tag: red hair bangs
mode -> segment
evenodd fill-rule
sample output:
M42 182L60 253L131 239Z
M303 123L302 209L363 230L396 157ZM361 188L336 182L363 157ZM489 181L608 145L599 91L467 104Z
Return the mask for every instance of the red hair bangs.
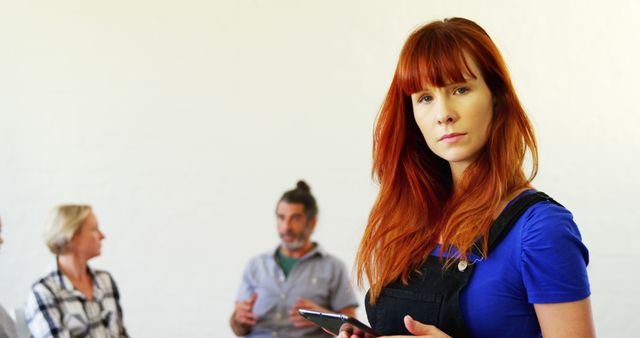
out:
M401 53L396 71L398 87L408 96L422 90L426 87L443 87L452 83L465 82L469 77L476 78L467 62L467 56L471 50L456 36L445 29L435 30L429 25L413 33L406 42Z

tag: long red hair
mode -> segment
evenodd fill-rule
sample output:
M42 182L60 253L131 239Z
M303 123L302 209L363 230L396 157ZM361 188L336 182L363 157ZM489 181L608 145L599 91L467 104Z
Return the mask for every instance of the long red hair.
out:
M370 301L375 302L383 287L399 278L406 283L411 272L419 268L442 238L442 248L456 248L463 259L479 237L487 234L500 204L505 198L517 190L527 187L537 172L537 149L533 129L517 97L505 64L497 48L486 32L477 24L467 19L452 18L430 23L413 32L403 47L392 82L378 116L374 133L373 156L373 174L380 186L379 194L370 213L367 226L356 257L357 281L362 287L365 274L370 286ZM451 83L464 81L464 74L473 75L466 62L467 55L475 61L494 98L494 112L487 143L474 163L467 167L460 182L454 187L448 162L434 154L428 147L414 119L410 95L423 89L425 84L441 87ZM532 168L529 178L524 175L523 164L527 148L531 154ZM486 235L482 251L487 253Z

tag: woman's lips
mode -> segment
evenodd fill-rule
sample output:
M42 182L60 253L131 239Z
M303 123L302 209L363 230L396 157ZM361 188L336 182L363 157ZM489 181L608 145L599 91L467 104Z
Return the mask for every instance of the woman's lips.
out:
M458 141L463 138L466 134L467 133L450 133L442 136L438 141L441 141L447 143L454 143Z

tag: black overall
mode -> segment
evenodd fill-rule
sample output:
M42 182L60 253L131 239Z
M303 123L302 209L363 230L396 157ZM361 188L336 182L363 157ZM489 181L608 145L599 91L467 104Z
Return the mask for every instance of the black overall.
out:
M383 288L380 295L375 304L370 304L367 292L365 305L368 319L373 329L385 335L409 335L402 319L407 313L414 319L423 323L434 325L447 334L455 338L470 336L463 319L459 299L460 292L468 284L474 269L474 265L462 260L445 270L440 259L431 256L420 268L420 273L413 272L410 276L408 285L404 285L399 279ZM501 213L490 229L488 245L489 253L504 238L514 224L530 205L543 201L548 201L559 204L542 192L537 192L520 196ZM482 238L474 246L482 249ZM474 254L481 255L477 250Z

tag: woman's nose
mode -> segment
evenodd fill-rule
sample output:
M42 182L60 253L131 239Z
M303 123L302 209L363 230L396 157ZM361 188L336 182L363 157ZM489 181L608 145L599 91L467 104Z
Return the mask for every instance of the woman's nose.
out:
M449 124L454 123L457 119L457 115L451 104L449 103L447 99L441 99L437 104L437 109L436 121L438 125Z

